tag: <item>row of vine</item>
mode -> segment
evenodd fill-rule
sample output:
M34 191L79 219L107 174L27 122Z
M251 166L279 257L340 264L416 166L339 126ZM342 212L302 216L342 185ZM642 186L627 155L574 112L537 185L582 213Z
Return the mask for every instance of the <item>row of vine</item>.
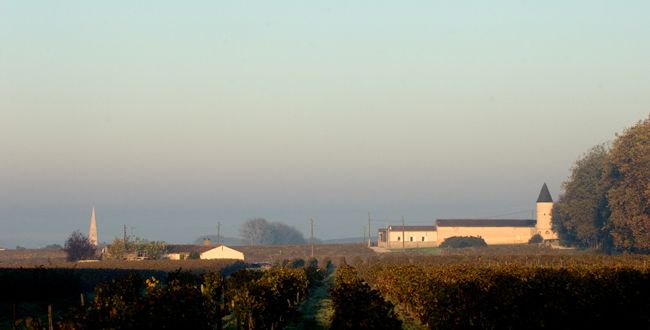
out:
M179 270L166 274L160 278L153 276L143 276L142 273L132 272L125 276L97 285L92 293L88 295L89 301L79 306L70 308L56 321L55 328L64 329L223 329L226 322L230 322L230 327L249 329L279 329L286 325L296 314L296 306L305 299L310 283L320 280L325 276L326 270L319 268L317 260L311 260L306 264L302 261L286 262L266 270L254 269L241 269L226 277L218 272L207 272L200 274ZM37 317L33 317L27 322L17 323L20 328L35 329L44 329L46 324Z
M388 300L398 305L405 316L417 320L432 329L475 328L489 329L544 328L601 327L605 325L650 328L650 270L637 262L626 264L599 264L545 265L539 266L518 263L504 264L434 264L424 265L390 262L364 263L357 266L362 277Z

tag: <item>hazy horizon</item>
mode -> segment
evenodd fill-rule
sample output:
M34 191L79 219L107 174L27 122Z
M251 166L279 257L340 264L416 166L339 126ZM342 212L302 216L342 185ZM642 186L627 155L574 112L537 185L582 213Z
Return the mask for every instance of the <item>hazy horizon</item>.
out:
M513 1L468 4L451 1L354 2L165 2L44 2L8 1L0 3L0 238L0 247L36 247L63 242L76 228L87 234L92 206L96 208L99 239L105 243L122 234L123 224L138 237L173 242L190 242L202 235L215 234L218 221L225 236L238 236L239 225L249 218L261 217L294 226L308 235L310 217L316 220L316 236L322 239L361 236L371 211L373 232L387 223L427 224L438 218L473 217L530 218L541 185L546 182L555 201L575 161L594 145L605 143L650 113L650 27L648 2L564 2L524 3Z

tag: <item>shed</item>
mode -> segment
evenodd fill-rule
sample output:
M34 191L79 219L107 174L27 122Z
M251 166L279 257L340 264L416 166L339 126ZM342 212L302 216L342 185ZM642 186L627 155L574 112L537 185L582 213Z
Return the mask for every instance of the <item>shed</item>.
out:
M206 251L200 254L200 259L233 259L244 260L244 254L241 252L228 247L224 245L221 245Z

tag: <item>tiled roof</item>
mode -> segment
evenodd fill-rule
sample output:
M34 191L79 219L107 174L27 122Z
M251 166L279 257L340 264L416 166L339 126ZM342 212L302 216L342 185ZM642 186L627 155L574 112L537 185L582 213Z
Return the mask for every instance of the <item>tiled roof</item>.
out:
M554 202L553 201L547 186L546 183L544 183L541 190L537 200L537 203L552 202Z
M176 244L174 245L167 245L167 253L189 253L196 252L201 253L209 250L215 247L215 246L192 245L188 244Z
M421 225L417 226L417 225L408 226L404 226L398 225L400 226L394 226L392 225L388 227L391 231L436 231L436 226L429 226ZM386 228L382 228L379 230L384 230L385 232Z
M536 220L508 219L437 219L437 227L534 227L536 224Z

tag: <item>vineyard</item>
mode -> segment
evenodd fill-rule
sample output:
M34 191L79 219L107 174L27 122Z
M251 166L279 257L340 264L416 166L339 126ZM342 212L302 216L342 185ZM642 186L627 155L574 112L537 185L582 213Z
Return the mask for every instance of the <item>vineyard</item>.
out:
M610 256L579 253L546 255L522 254L506 255L499 253L480 255L469 253L430 255L411 253L386 253L364 257L355 254L350 258L338 257L333 264L328 258L277 260L271 268L257 268L240 262L196 263L196 267L169 271L163 265L140 263L153 269L69 269L48 268L0 269L1 308L6 312L18 306L7 319L3 311L0 327L7 328L13 323L19 329L46 329L50 318L54 329L102 328L107 329L142 328L243 329L306 329L321 328L344 329L466 329L566 328L595 326L650 327L650 257L637 255ZM38 305L39 309L23 308L27 304ZM54 304L54 311L48 315L47 306Z
M320 268L317 261L313 260L309 263L299 260L291 261L266 270L246 268L240 263L231 263L217 272L194 272L178 270L168 273L160 271L47 269L43 268L25 269L4 269L0 271L0 281L3 285L2 303L5 311L9 310L8 304L13 303L14 314L11 320L3 320L2 327L10 329L12 325L24 329L46 329L49 322L57 329L143 329L147 328L172 329L186 328L193 329L237 328L252 329L280 329L294 318L297 306L305 299L309 288L319 283L332 268L329 263L320 263L326 268ZM39 303L56 301L62 305L77 300L67 308L45 316L42 310L31 315L15 315L16 303L33 302ZM97 284L91 292L84 292L84 286L93 282Z
M366 262L357 266L359 277L397 307L402 317L429 329L460 329L578 328L609 325L650 327L650 269L648 265L649 257L623 256L616 257L591 255L578 257L558 256L472 257L435 257L370 259Z

